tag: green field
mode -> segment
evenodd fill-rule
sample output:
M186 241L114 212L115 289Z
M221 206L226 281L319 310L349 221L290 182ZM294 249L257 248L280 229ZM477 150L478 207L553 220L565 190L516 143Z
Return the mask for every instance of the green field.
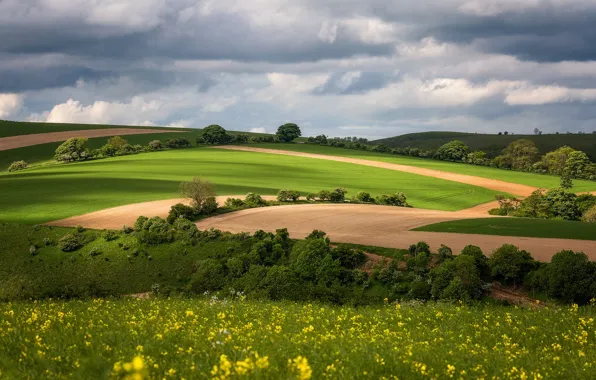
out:
M414 231L441 232L506 236L549 238L588 240L596 240L596 224L572 221L520 218L482 218L478 219L472 219L451 221L428 225L414 229Z
M215 183L218 194L233 195L254 192L264 195L274 195L282 188L291 188L305 193L345 186L349 190L348 197L359 191L367 191L375 195L403 191L408 197L408 202L415 207L445 210L457 210L494 200L494 192L483 188L411 174L344 163L296 157L273 156L268 154L201 148L148 153L63 165L56 165L0 175L0 207L3 211L0 220L25 223L40 223L120 205L146 201L179 197L179 183L198 175Z
M347 157L372 160L413 166L481 177L499 180L547 189L560 186L560 179L554 176L522 172L486 167L428 159L400 156L373 152L306 144L258 144L257 147L262 148L276 149ZM596 181L574 180L574 188L575 192L596 191Z
M528 139L534 141L541 154L553 151L563 146L568 145L578 150L584 151L593 161L596 160L596 134L565 134L521 135L517 134L513 135L482 134L455 132L423 132L403 135L374 141L374 145L382 143L394 148L401 147L413 147L425 150L436 150L442 145L453 140L460 140L473 149L485 151L490 157L494 157L500 154L505 147L512 142L519 139Z
M5 303L0 305L0 345L0 368L5 378L66 378L79 379L102 378L194 378L319 379L389 378L420 379L425 378L592 379L596 368L596 351L594 327L595 307L565 308L554 307L534 309L484 305L470 306L446 304L392 304L369 308L357 308L283 302L192 299L54 301Z

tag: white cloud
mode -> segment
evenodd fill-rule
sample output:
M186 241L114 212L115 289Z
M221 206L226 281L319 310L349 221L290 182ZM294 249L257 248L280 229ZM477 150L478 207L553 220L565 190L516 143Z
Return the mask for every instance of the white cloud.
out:
M23 103L23 96L18 94L4 94L0 93L0 118L6 118L14 114L22 107Z
M322 24L318 34L318 38L322 41L329 43L334 43L337 37L338 23L336 22L325 20Z
M233 105L237 103L238 99L235 95L234 97L216 99L211 102L203 107L203 112L210 112L214 113L221 112L225 110Z
M257 127L259 128L252 128L251 127L250 132L255 133L267 133L266 128L262 127Z
M467 14L478 16L493 16L508 12L522 11L529 8L533 8L539 6L542 0L472 0L460 5L459 10Z
M505 99L505 102L510 105L541 105L553 103L578 102L596 102L596 89L582 89L568 88L554 85L552 86L533 86L527 85L510 92Z

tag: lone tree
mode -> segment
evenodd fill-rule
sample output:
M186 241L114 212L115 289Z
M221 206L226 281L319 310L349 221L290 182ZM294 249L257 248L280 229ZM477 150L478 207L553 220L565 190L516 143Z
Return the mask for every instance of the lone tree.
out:
M223 144L229 142L230 137L224 128L218 125L209 125L208 127L204 128L202 136L205 142L209 144Z
M290 142L297 138L301 136L301 130L296 124L292 123L287 123L280 126L276 133L277 136L281 142Z
M114 136L108 139L108 144L114 147L119 148L120 148L125 145L128 144L127 140L126 140L120 136Z
M217 202L216 202L214 186L211 182L204 180L198 177L194 177L191 182L182 182L180 187L182 196L191 200L191 206L200 214L209 214L213 212L217 209Z
M453 140L441 146L434 155L436 159L451 161L463 161L467 156L470 152L470 148L466 144L461 141L457 140Z

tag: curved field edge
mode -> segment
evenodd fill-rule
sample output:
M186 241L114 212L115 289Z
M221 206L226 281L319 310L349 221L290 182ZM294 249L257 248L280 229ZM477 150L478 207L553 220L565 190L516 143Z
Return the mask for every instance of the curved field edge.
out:
M254 192L263 195L276 195L279 189L288 188L307 193L343 186L349 190L348 196L353 196L359 191L367 191L375 195L391 193L402 190L408 197L408 202L418 208L454 211L468 208L494 200L495 192L483 188L422 176L353 164L287 156L208 149L183 149L141 154L63 165L50 166L0 175L0 221L8 221L33 224L47 222L117 206L155 200L179 198L179 182L190 180L195 175L213 182L219 194L244 194Z
M478 218L476 219L456 220L437 223L424 226L412 229L412 231L437 232L450 233L506 236L548 238L583 240L596 240L596 224L592 223L584 223L573 221L554 220L519 218Z
M560 186L560 179L555 176L542 174L521 172L466 164L441 161L436 160L392 155L380 153L308 144L259 144L253 146L261 148L285 150L299 152L328 155L371 160L390 163L413 166L423 168L474 176L547 189ZM581 192L596 191L596 182L584 180L574 180L574 191Z
M15 326L0 336L0 361L6 378L44 378L49 377L82 379L96 377L97 373L113 374L118 362L132 363L149 378L193 378L209 373L264 379L295 378L406 378L448 378L454 374L462 378L510 378L512 371L519 378L553 378L592 379L595 363L596 345L584 343L594 339L593 321L596 317L595 307L526 309L492 305L465 306L450 304L389 304L384 306L359 308L285 302L222 300L193 298L142 300L134 299L0 303L0 324ZM40 360L40 355L62 358L60 360Z

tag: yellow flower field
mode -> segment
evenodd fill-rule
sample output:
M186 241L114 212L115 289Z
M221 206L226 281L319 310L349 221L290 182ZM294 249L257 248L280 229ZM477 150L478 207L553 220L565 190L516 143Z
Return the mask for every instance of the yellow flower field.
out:
M593 378L596 371L596 307L539 307L531 309L489 305L471 306L447 304L387 304L378 308L355 308L313 304L283 303L197 298L191 299L133 299L0 303L0 378L71 378L182 379L207 378L222 379L246 377L263 379L272 378L316 379L323 378L371 378L376 379L409 378L482 378L521 379L561 378L572 379Z

